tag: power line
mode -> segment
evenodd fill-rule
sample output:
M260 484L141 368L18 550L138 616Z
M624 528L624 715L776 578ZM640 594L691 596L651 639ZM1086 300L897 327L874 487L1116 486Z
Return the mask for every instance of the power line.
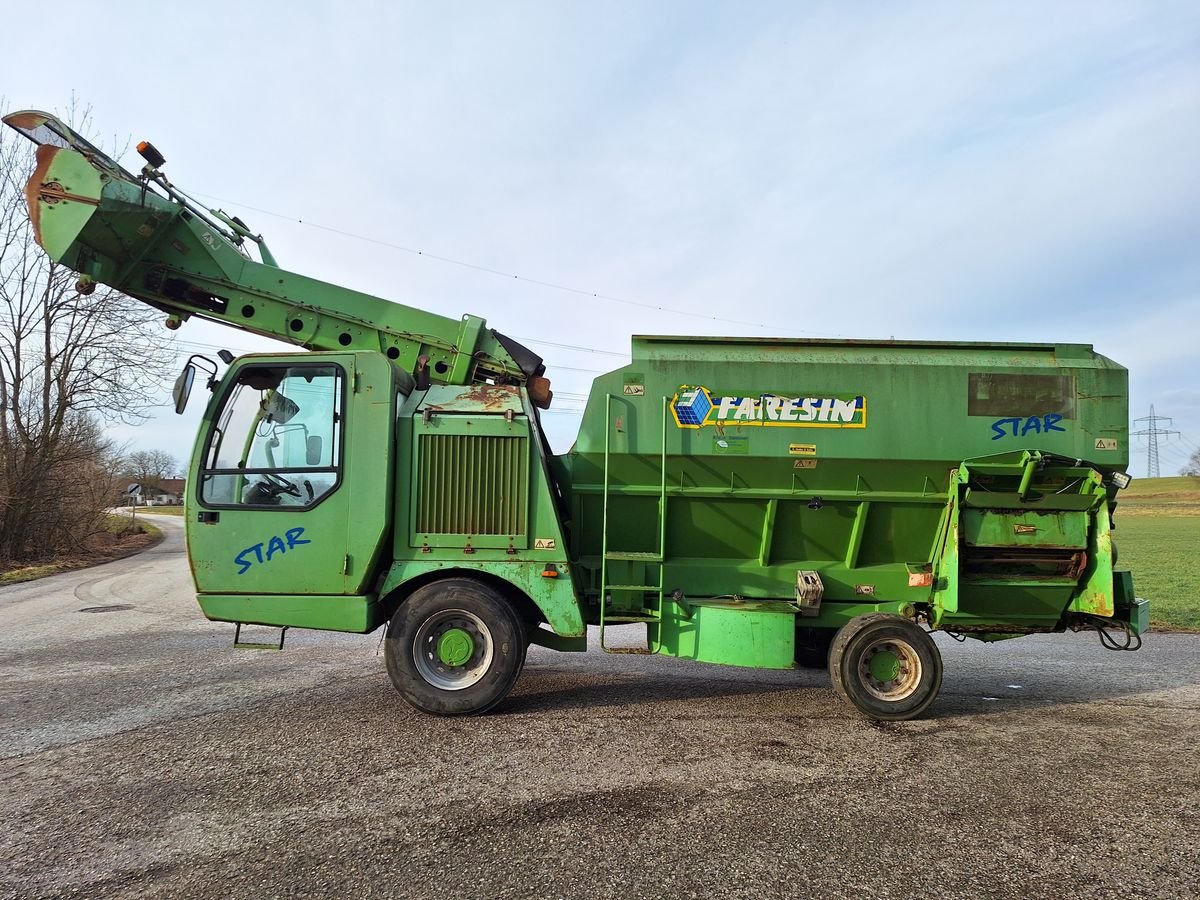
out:
M1192 454L1181 444L1177 442L1171 442L1160 447L1160 452L1165 454L1166 458L1179 462L1186 463Z
M1188 458L1189 454L1180 448L1168 445L1160 448L1160 452L1164 454L1166 459L1176 462L1186 462Z
M518 335L514 335L515 339L525 342L545 345L563 349L585 352L622 358L628 358L630 354L619 352L559 343L537 338L525 337Z
M264 209L202 193L196 192L200 196L221 203L229 204L269 216L326 232L430 259L450 265L575 295L657 311L722 323L739 325L767 330L766 324L716 316L705 313L637 301L537 278L523 276L464 260L432 253L419 249L304 220L293 216L281 214Z
M560 365L556 363L547 363L546 365L548 370L556 370L576 372L599 375L603 374L607 374L607 370L598 370Z
M1147 427L1140 431L1130 433L1134 436L1147 436L1148 440L1147 455L1147 469L1148 477L1153 478L1160 477L1160 467L1158 437L1174 434L1179 435L1180 431L1160 428L1158 423L1173 424L1173 420L1169 417L1156 416L1153 405L1151 405L1149 416L1139 418L1134 420L1135 425L1143 422L1147 422Z

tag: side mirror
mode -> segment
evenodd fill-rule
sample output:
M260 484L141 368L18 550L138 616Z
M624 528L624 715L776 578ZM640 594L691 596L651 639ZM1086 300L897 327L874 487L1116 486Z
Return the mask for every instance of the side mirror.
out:
M306 439L306 464L310 466L321 466L322 458L323 443L321 435L308 435Z
M182 414L186 408L197 369L202 368L210 374L208 385L211 390L214 386L218 366L202 354L193 354L188 359L183 369L174 384L172 392L176 414Z
M189 360L174 383L172 394L174 401L174 407L176 414L181 414L185 411L193 384L196 372L196 366Z

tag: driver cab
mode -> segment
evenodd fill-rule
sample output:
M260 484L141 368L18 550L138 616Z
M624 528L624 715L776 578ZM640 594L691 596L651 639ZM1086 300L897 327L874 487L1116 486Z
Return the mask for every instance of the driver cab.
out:
M353 352L244 357L232 363L209 403L190 471L186 513L189 555L202 605L210 617L263 622L267 615L263 610L234 612L255 596L275 595L275 602L312 602L320 595L367 594L390 521L394 478L392 459L398 391L394 369L382 352Z

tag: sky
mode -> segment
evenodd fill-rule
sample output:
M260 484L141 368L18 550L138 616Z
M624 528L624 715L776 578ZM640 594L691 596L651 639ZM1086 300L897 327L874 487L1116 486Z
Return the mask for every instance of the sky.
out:
M148 138L165 154L173 182L263 231L282 267L450 316L473 313L545 356L557 399L544 419L556 452L570 447L593 376L627 363L631 333L1088 343L1130 369L1131 416L1168 415L1179 434L1160 439L1161 472L1173 475L1200 441L1200 3L800 3L307 3L106 4L60 1L54 11L73 39L47 40L45 9L21 3L3 14L7 34L42 38L8 41L0 61L0 93L7 108L65 109L74 97L91 107L97 136L120 145ZM164 395L162 410L144 425L112 429L133 447L188 457L199 410L175 418ZM178 334L180 352L271 349L271 342L192 321ZM1147 444L1131 442L1132 474L1145 476Z

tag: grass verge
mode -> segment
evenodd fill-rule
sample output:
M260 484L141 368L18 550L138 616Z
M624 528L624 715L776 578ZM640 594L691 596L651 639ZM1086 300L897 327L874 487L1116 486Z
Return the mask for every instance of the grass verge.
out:
M28 582L64 572L93 566L129 556L156 544L163 536L162 530L148 522L136 521L136 532L130 532L130 521L127 515L109 515L106 524L106 533L99 536L93 548L77 555L50 562L41 563L0 572L0 586Z
M19 583L34 580L67 571L71 567L65 564L45 564L25 567L11 570L0 574L0 586Z
M1149 600L1153 627L1168 630L1200 631L1200 515L1176 515L1167 513L1128 516L1123 502L1117 512L1117 530L1113 533L1119 556L1118 567L1132 571L1136 594Z

